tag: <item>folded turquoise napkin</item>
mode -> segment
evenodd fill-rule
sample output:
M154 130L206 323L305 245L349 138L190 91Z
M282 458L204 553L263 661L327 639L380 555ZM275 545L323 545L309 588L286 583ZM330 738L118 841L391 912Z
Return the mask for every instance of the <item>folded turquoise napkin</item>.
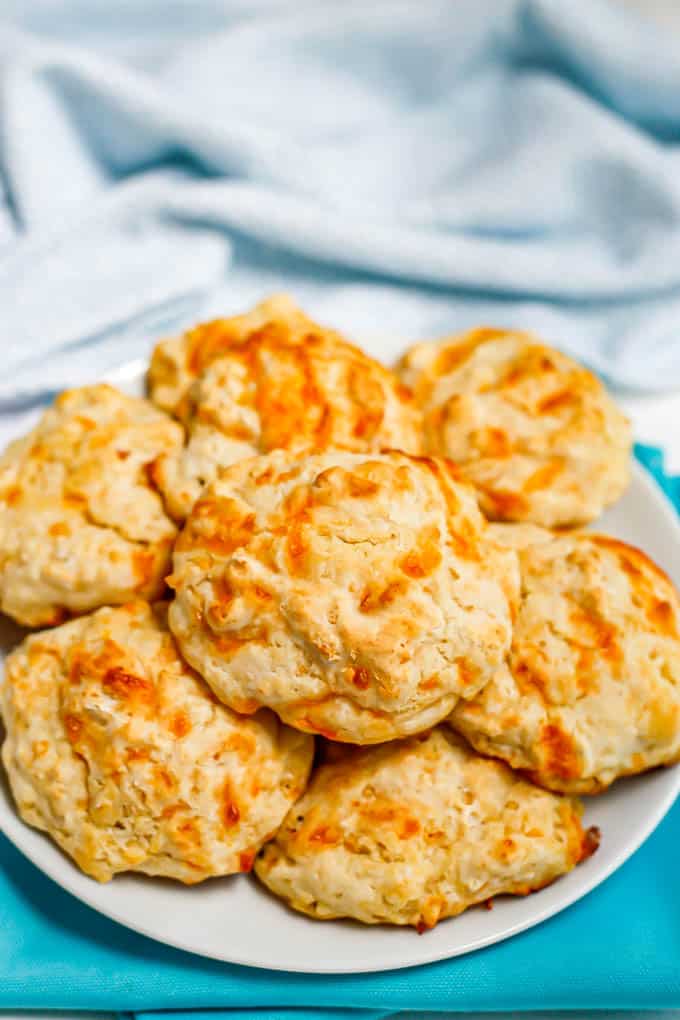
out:
M647 1009L680 1008L680 805L676 806L653 835L623 867L587 897L546 922L505 942L453 960L400 971L352 976L311 976L257 970L213 962L168 948L130 932L80 904L34 868L4 838L0 837L0 1009L128 1010L141 1013L139 1020L162 1020L154 1010L229 1009L229 1020L246 1020L254 1010L265 1020L348 1020L352 1010L363 1010L361 1020L378 1020L383 1014L406 1010L476 1011L574 1009ZM680 480L665 477L661 452L652 447L638 447L636 453L680 509Z

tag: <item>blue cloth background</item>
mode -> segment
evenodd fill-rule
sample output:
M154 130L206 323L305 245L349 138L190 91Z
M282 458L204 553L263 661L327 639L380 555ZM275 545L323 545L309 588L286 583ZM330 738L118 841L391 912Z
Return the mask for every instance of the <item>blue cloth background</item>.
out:
M385 334L399 350L404 338L431 335L485 320L533 328L583 358L617 383L654 389L680 383L680 46L631 16L595 0L417 0L307 2L281 0L141 0L137 4L92 0L6 0L0 38L0 343L9 386L32 385L42 375L66 384L89 363L100 369L145 345L158 331L204 314L241 308L271 289L289 288L312 311L357 334ZM51 363L45 355L64 347L70 352Z
M377 1020L384 1014L402 1010L468 1011L578 1009L651 1009L680 1008L680 872L680 804L675 807L641 849L609 879L581 901L546 922L507 941L466 956L418 968L371 975L318 977L262 971L213 962L158 945L105 919L60 890L0 836L0 1008L133 1010L142 1014L137 1020L168 1020L153 1013L159 1010L229 1009L228 1020L246 1020L254 1014L267 1020L349 1020L352 1010L363 1010L360 1020ZM665 479L660 451L640 446L636 452L680 507L680 479Z

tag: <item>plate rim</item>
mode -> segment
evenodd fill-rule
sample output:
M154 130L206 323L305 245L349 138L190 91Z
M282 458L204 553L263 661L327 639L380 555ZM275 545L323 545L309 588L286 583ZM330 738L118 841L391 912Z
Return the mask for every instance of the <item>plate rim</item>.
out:
M102 887L93 880L93 896L78 889L78 880L83 877L68 856L55 845L47 834L24 823L11 803L7 817L0 803L0 831L20 853L53 882L89 908L124 928L160 944L206 959L256 970L330 976L388 973L456 958L503 941L540 924L578 902L609 878L644 844L671 809L680 793L680 764L673 769L674 778L645 821L608 861L603 870L597 870L574 890L568 885L554 903L552 899L541 909L538 898L531 898L537 909L528 917L509 924L506 928L475 938L458 948L441 948L428 951L426 940L414 940L412 959L388 967L372 964L368 959L365 965L331 964L318 960L306 967L281 961L256 962L232 952L227 955L200 948L168 932L161 936L138 922L129 920L114 907L104 906L95 901L94 890ZM646 468L633 458L630 473L645 491L645 495L665 518L674 532L680 549L680 517L667 495ZM53 862L44 863L21 838L23 832L38 836L59 853ZM11 802L12 798L5 775L2 779ZM549 888L560 889L557 884Z

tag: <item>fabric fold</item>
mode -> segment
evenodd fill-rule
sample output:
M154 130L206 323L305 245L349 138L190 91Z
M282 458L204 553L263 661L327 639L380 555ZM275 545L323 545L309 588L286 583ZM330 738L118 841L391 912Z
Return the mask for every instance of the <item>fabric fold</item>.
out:
M598 0L585 5L576 20L557 0L463 0L454 8L440 0L415 5L396 0L376 4L260 5L248 12L238 2L200 0L191 19L175 7L166 15L153 0L141 25L132 12L105 24L95 8L86 18L74 0L62 5L62 25L45 17L40 0L29 0L17 24L0 25L0 162L4 207L0 211L0 298L5 312L0 334L7 369L31 363L78 341L94 350L103 335L122 324L130 328L160 307L184 313L186 300L230 313L270 289L328 296L349 287L361 295L359 316L347 324L366 335L382 329L380 296L389 292L409 323L409 340L483 321L545 329L546 339L581 357L615 383L641 389L672 389L680 378L680 346L675 342L680 304L680 54L648 26Z

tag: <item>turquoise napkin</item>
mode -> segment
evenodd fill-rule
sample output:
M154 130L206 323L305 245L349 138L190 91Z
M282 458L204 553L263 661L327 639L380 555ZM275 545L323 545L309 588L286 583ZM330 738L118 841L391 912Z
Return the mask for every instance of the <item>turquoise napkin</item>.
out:
M413 969L355 976L309 976L258 970L213 962L168 948L126 930L85 907L44 876L0 836L0 1009L137 1010L140 1020L162 1020L153 1013L162 1010L229 1009L229 1020L246 1020L255 1012L265 1020L348 1020L352 1010L362 1010L361 1020L378 1020L383 1015L401 1010L466 1011L580 1009L660 1009L680 1006L680 807L676 805L653 835L625 865L587 897L545 923L504 942L466 956ZM666 477L659 449L637 446L637 455L680 509L680 480Z

